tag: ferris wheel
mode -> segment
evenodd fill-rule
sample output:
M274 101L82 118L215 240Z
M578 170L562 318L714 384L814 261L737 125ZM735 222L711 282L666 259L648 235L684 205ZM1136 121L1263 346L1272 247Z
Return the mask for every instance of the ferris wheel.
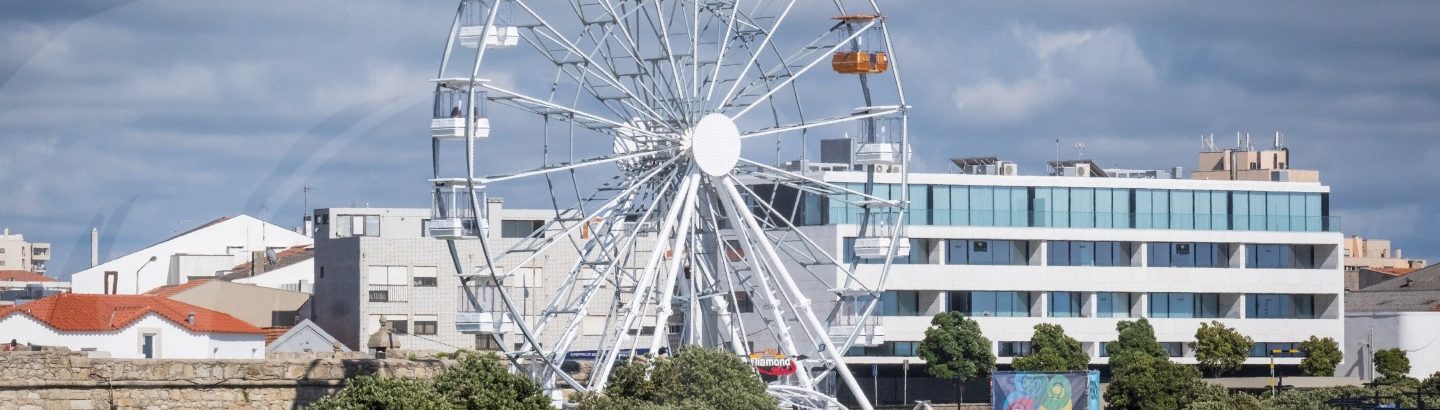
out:
M909 241L904 235L908 154L905 97L884 16L874 2L741 1L583 0L537 4L521 0L463 0L451 27L437 78L431 131L433 155L432 215L425 225L427 235L447 241L461 284L457 329L491 338L517 371L530 375L559 402L566 392L603 390L616 363L688 344L711 346L746 355L763 348L794 361L795 373L770 379L769 391L786 405L836 407L835 388L846 388L863 408L870 407L843 354L865 336L861 324L871 323L893 257L908 254ZM782 165L784 156L805 158L805 146L815 136L847 137L850 162L843 171L864 174L864 183L829 183L804 160ZM526 198L551 210L520 235L499 235L489 198L500 193ZM545 303L536 310L523 307L513 277L539 260L564 261L544 290ZM847 209L858 234L842 242L853 251L840 256L841 238L812 238L824 207ZM480 249L479 261L464 261L457 248L467 243ZM594 361L586 370L569 366L578 356ZM878 176L890 181L886 193L879 193ZM857 274L863 259L868 274Z

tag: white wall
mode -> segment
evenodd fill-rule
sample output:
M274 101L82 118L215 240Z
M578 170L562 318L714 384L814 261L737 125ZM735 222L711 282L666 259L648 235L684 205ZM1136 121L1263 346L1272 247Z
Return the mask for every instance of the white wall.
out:
M1357 377L1368 380L1374 377L1370 354L1372 350L1366 347L1367 342L1374 351L1392 348L1405 350L1412 366L1408 376L1423 379L1440 370L1440 312L1394 312L1390 313L1352 313L1345 316L1345 333L1344 352L1347 358L1354 358L1339 366L1336 376Z
M106 353L115 358L143 358L140 341L142 332L153 332L158 334L157 358L174 359L243 359L264 357L264 336L260 334L215 334L193 333L157 315L152 313L124 328L116 331L103 333L60 332L24 314L17 313L0 320L0 335L25 343L53 346L63 346L75 351L90 349Z
M244 251L236 255L235 264L243 263L248 259L250 251L262 251L269 247L287 247L312 244L312 240L308 237L246 215L240 215L176 238L154 245L76 273L72 276L73 292L95 294L104 293L104 271L114 271L118 272L118 294L137 294L167 284L172 256L176 254L227 254L227 247L241 247ZM156 262L145 263L151 256L157 257ZM137 270L139 279L138 292L136 284Z
M312 258L304 261L266 272L256 276L234 280L234 282L249 284L270 288L292 290L284 287L286 285L294 285L302 281L313 285L315 282L314 259ZM297 291L312 293L307 290L301 289Z

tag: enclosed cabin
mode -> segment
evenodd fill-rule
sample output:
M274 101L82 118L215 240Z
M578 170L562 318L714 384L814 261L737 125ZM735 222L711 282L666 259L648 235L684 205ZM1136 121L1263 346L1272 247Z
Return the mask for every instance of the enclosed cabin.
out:
M477 48L483 43L488 48L502 48L516 46L519 42L519 28L512 24L515 6L512 0L465 0L460 4L459 17L460 28L458 34L461 45L468 48Z
M456 331L463 334L504 334L514 331L515 326L513 318L506 312L500 292L504 292L503 285L504 277L501 272L496 271L496 277L492 278L487 271L474 273L466 280L466 284L458 289L457 311L455 315Z
M431 218L424 223L424 228L429 237L448 240L453 239L478 238L486 231L485 218L475 212L477 208L483 211L484 201L484 189L475 190L465 178L441 179L432 180L432 195Z
M904 142L903 128L905 124L897 111L902 107L892 106L856 108L854 115L859 116L877 114L883 112L894 112L894 114L887 114L863 118L858 121L858 130L859 141L855 144L856 150L854 157L854 163L862 165L879 165L892 166L901 165L910 154L908 147Z
M879 15L847 15L833 18L840 21L832 30L837 39L838 45L832 59L832 70L842 74L876 74L886 72L890 63L883 31L881 25L883 17Z
M853 289L831 289L840 297L835 310L835 315L829 328L829 332L832 342L838 345L843 343L853 334L855 338L852 346L869 347L881 346L885 341L885 332L880 320L883 308L878 301L868 316L864 312L871 302L878 299L873 292Z
M477 80L473 82L468 79L439 79L434 81L437 85L432 113L431 136L440 139L465 139L467 135L471 138L488 138L490 134L490 123L486 108L488 95L486 91L476 89L478 85L483 84L486 80ZM466 125L466 117L470 118L470 126L467 131Z

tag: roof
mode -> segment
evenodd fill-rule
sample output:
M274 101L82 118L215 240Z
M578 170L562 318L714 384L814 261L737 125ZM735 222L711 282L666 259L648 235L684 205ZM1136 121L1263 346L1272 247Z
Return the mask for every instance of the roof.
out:
M1387 280L1364 289L1361 291L1370 291L1393 290L1397 291L1406 290L1415 290L1440 291L1440 264L1436 264L1421 269L1415 270L1396 278ZM1380 271L1375 268L1369 268L1367 269Z
M145 295L161 296L159 297L170 298L178 294L209 282L210 278L193 279L177 285L169 285L156 288L146 292Z
M153 295L106 295L62 293L21 305L0 309L0 320L12 314L25 314L57 330L75 332L103 332L120 330L150 314L154 314L192 332L207 333L264 334L262 329L227 314ZM190 314L194 315L193 323L186 320Z
M1345 297L1346 312L1409 312L1440 311L1440 264L1436 264L1390 279L1360 290L1347 293ZM1371 268L1367 270L1379 270Z
M318 325L308 319L305 319L289 329L283 334L272 340L267 337L267 352L301 351L296 349L302 349L307 335L317 337L326 343L325 348L333 350L346 351L351 351Z
M56 280L42 274L25 270L0 270L0 281L42 282L54 282Z
M290 266L314 258L314 245L297 245L277 252L274 263L267 261L264 265L264 271L267 272ZM247 262L236 266L229 271L231 272L218 276L220 280L230 281L250 277L252 262Z
M263 329L265 336L264 344L268 345L280 337L288 332L292 328L289 326L277 326L273 327L265 327Z
M1364 267L1360 270L1366 270L1394 276L1401 276L1409 274L1419 270L1415 268L1382 267L1381 267Z

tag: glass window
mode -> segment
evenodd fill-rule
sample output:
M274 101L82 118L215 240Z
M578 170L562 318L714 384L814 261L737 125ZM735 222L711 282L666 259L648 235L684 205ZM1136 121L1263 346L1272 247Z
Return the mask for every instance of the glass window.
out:
M1161 347L1165 350L1170 357L1182 357L1184 352L1184 342L1160 342Z
M964 264L973 265L1027 265L1028 243L1024 241L996 240L978 240L952 239L947 241L947 252L946 263L958 265Z
M1070 227L1087 228L1095 227L1095 190L1092 188L1070 188L1071 203L1070 210Z
M1220 318L1219 301L1219 295L1211 293L1170 293L1159 292L1149 294L1149 313L1151 318Z
M1131 266L1131 244L1127 242L1055 241L1049 241L1049 265L1054 266Z
M919 303L919 291L884 291L881 296L881 316L916 316L920 314Z
M998 343L997 357L1020 357L1030 355L1030 341L1002 341Z
M1303 351L1299 351L1300 342L1255 342L1249 352L1249 357L1285 357L1304 357Z
M1078 317L1082 316L1081 312L1082 300L1083 296L1078 292L1049 292L1049 317Z
M544 221L538 220L502 220L502 238L524 238L528 237L543 227Z
M953 225L951 210L951 187L946 185L932 185L931 192L932 207L931 212L932 224L940 226L948 226Z
M958 311L974 317L1030 317L1030 292L1008 291L951 291L949 295L949 310Z
M1131 294L1123 292L1101 292L1097 294L1098 316L1105 318L1127 318L1131 317Z
M1169 197L1170 229L1194 229L1194 195L1193 191L1185 190L1172 190Z
M1315 313L1314 295L1308 294L1246 294L1246 318L1314 319Z
M1314 269L1314 245L1282 245L1260 244L1246 244L1247 268L1278 269Z

